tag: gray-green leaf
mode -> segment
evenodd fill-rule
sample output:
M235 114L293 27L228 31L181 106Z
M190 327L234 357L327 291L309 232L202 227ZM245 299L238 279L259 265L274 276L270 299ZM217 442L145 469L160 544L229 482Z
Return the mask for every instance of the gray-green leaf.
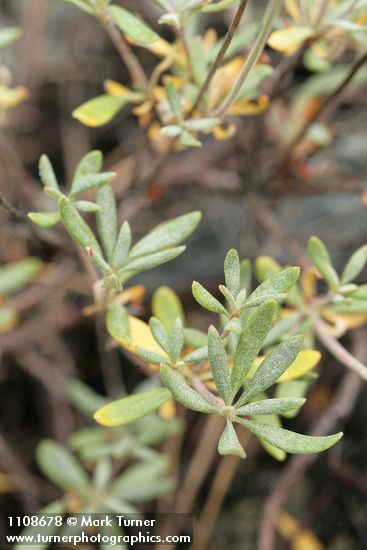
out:
M296 358L301 348L303 341L303 337L298 335L283 342L273 349L267 357L263 361L248 384L243 394L239 400L239 404L241 405L251 400L258 394L270 387L283 373Z
M280 449L292 454L309 454L318 453L326 450L339 441L343 434L342 432L328 436L308 436L300 434L281 428L279 428L264 424L255 422L248 420L238 419L236 420L249 429L254 434Z
M333 289L337 287L339 283L339 278L332 265L331 258L329 253L324 243L316 236L312 236L308 242L307 249L309 257L312 263L317 269L322 276L329 285Z
M267 301L251 312L248 318L245 322L245 326L237 344L231 378L232 390L236 393L244 381L245 376L251 367L260 350L267 335L271 327L276 305L275 301Z
M341 281L344 284L348 283L356 278L364 268L367 262L367 245L364 245L354 252L348 261L344 269L342 274Z
M106 323L107 329L110 335L116 340L120 342L130 342L131 338L130 328L128 314L126 308L121 305L117 304L112 304L108 309L106 317Z
M152 316L149 321L149 325L152 333L155 339L164 351L168 354L170 354L170 346L169 337L167 332L164 326L160 320Z
M109 14L114 22L125 35L136 44L145 45L150 44L159 39L159 36L151 29L138 17L134 15L129 11L117 5L113 5L108 8Z
M160 224L153 229L132 247L130 257L131 259L161 251L177 245L187 238L195 229L199 223L201 218L201 212L192 212Z
M92 231L80 215L71 200L65 197L62 197L59 202L59 209L62 220L66 229L75 242L84 248L89 247L100 255L102 256L102 251Z
M240 287L240 263L237 251L235 249L231 249L227 254L224 263L224 268L225 282L226 286L232 294L235 299L239 293Z
M41 181L45 187L51 187L52 189L59 190L59 186L57 181L56 176L51 163L47 155L43 154L40 158L38 167L39 169L39 174Z
M170 343L170 349L169 353L170 357L174 360L178 358L181 353L183 346L184 342L184 338L183 325L181 318L178 317L176 320L172 329Z
M102 168L103 162L103 156L101 151L97 150L93 150L89 152L81 159L76 168L73 180L73 183L82 178L88 175L92 174L96 174L100 172ZM72 189L73 192L73 186Z
M48 228L56 224L60 220L60 216L59 212L29 212L28 216L35 224L43 228Z
M273 275L267 279L256 288L251 294L249 298L253 299L265 296L280 294L283 294L287 292L291 289L298 279L300 271L299 267L290 267L283 270Z
M98 191L96 201L100 208L96 215L96 218L98 233L108 259L111 263L115 247L117 235L117 214L116 203L113 190L109 185L103 185Z
M115 178L116 174L115 172L104 172L97 174L89 174L82 177L74 181L71 192L68 196L73 199L82 193L92 189L101 187L111 182Z
M232 393L230 372L228 367L226 350L222 339L214 326L210 326L208 333L208 352L209 360L214 380L220 396L222 397L226 405L230 405L232 401Z
M283 414L281 413L292 411L299 408L307 401L303 398L290 398L280 398L266 399L258 401L253 402L243 406L237 409L236 414L242 416L262 415L275 414Z
M246 454L238 439L235 429L232 423L228 421L226 427L221 436L219 440L218 446L218 450L219 454L224 455L234 455L244 459L246 458Z
M182 253L186 248L186 246L180 246L178 247L172 248L144 256L134 259L128 260L126 264L121 271L134 271L136 272L154 268L165 263L174 259Z
M222 314L227 316L228 314L226 310L222 304L199 283L195 280L192 285L192 292L194 297L199 304L206 309L213 312Z
M183 376L177 371L166 365L161 364L160 373L164 384L170 391L175 399L184 406L192 410L208 414L218 412L218 408L205 397L190 387Z
M129 224L126 220L121 227L113 254L112 265L117 269L122 268L125 261L128 255L131 244L131 229Z

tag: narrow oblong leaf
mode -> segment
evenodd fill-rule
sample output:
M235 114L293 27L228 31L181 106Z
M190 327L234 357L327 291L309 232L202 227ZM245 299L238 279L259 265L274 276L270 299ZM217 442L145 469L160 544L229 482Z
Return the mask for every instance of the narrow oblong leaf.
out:
M103 161L103 156L101 151L97 150L92 150L85 155L79 162L76 168L74 175L73 182L74 182L83 177L91 174L95 174L99 173L102 169Z
M168 248L176 246L188 237L195 229L199 223L201 218L201 213L196 211L178 217L160 224L154 228L132 247L130 254L131 259L161 251Z
M112 275L112 271L109 265L98 252L94 251L91 247L86 247L86 251L90 260L95 267L106 277L109 275Z
M138 355L145 361L152 364L159 366L163 363L167 363L167 359L164 356L152 351L151 351L139 346L136 346L135 350Z
M298 409L305 403L306 399L302 398L280 398L266 399L258 401L253 402L238 408L235 414L242 416L262 415L275 414L280 414Z
M99 127L104 125L111 121L117 114L128 102L128 97L116 96L104 94L89 100L78 107L72 112L72 117L74 118L86 126L91 127Z
M129 11L117 5L111 5L108 9L109 14L114 22L118 27L126 36L130 40L134 43L141 45L145 45L150 44L159 39L159 35L151 29L138 17L134 15Z
M172 397L170 392L165 388L156 388L152 390L132 395L113 402L106 405L97 411L94 416L95 420L100 424L107 426L118 426L127 424L135 421L149 414L159 408L161 405Z
M330 255L324 243L317 236L312 236L308 242L307 249L309 257L312 263L317 269L322 276L331 288L335 288L339 285L339 280L338 276L333 267Z
M81 465L74 456L64 447L55 441L45 439L38 446L36 452L37 463L44 474L52 481L60 487L64 489L84 492L90 490L90 482L88 477Z
M244 381L245 376L251 367L260 350L267 335L272 325L272 321L277 304L273 301L267 301L250 313L238 342L235 354L231 378L232 390L236 393Z
M71 200L65 197L62 197L59 202L59 209L62 221L67 231L75 242L84 248L89 247L101 256L102 256L102 251L92 231L80 215Z
M176 119L179 124L182 124L183 120L183 115L181 105L181 95L170 78L165 81L165 93L170 107L172 112ZM179 131L177 135L181 134L181 129L179 125Z
M84 212L96 212L100 210L100 207L96 203L89 201L83 200L79 200L81 201L75 201L74 203L76 208L81 211Z
M339 441L343 434L342 432L328 436L308 436L300 434L284 429L248 420L236 419L244 426L257 436L261 438L280 449L292 454L309 454L318 453L326 450Z
M38 167L39 171L39 174L41 181L45 187L49 187L59 191L59 187L56 176L51 163L47 155L43 154L40 158Z
M264 360L256 371L253 377L248 384L244 392L239 401L241 405L251 400L257 395L270 387L283 373L296 358L301 348L303 341L303 336L295 336L283 342L273 349L270 353Z
M184 336L182 320L178 317L176 320L174 325L172 329L170 341L170 355L173 360L177 359L181 353L183 347L184 341Z
M98 234L108 259L111 263L116 243L117 235L117 211L114 193L110 185L103 185L98 191L96 201L100 209L96 215Z
M117 269L122 268L127 257L130 249L131 243L131 229L129 224L126 220L121 227L116 243L113 254L112 261L112 265Z
M183 324L185 323L185 317L182 304L179 297L175 291L169 287L165 286L160 286L154 293L152 299L152 309L153 313L164 325L167 331L171 331L178 317L182 320Z
M126 264L121 271L134 271L136 272L154 268L165 263L174 259L182 253L186 249L186 245L177 247L165 250L137 258L136 259L128 260Z
M166 365L161 364L160 373L164 384L169 390L175 399L184 406L192 410L208 414L218 412L219 405L217 407L213 404L205 397L190 387L183 376L177 371Z
M183 358L184 363L196 362L200 362L208 359L208 348L207 346L203 346L188 354Z
M166 353L170 354L170 346L169 337L167 332L164 326L158 318L152 317L149 321L149 325L152 333L155 339Z
M129 343L131 342L131 337L129 319L128 313L125 307L121 305L117 304L112 304L108 309L106 317L106 326L109 333L115 340L120 341L125 341Z
M235 429L232 423L228 421L226 427L221 436L218 443L218 450L219 454L224 455L234 455L244 459L246 458L246 454L238 439Z
M92 174L86 175L80 178L73 183L73 187L71 192L69 195L70 198L75 198L80 194L84 192L88 191L92 189L99 188L111 182L115 178L116 174L115 172L103 172L98 174Z
M232 392L230 371L229 370L227 360L227 355L223 341L218 332L214 326L210 326L208 333L208 355L214 381L218 390L219 395L222 397L226 405L230 405L232 401Z
M184 331L184 336L186 345L187 345L194 348L201 348L207 346L207 334L202 331L195 329L189 328L185 328Z
M222 314L227 316L228 314L226 310L222 304L199 283L195 280L192 285L192 292L194 297L199 304L206 309L213 312Z
M0 295L8 295L23 289L26 286L35 278L42 268L43 264L39 258L35 257L29 257L18 261L10 263L0 267Z
M48 228L54 225L60 220L60 216L59 212L30 212L27 216L37 225L43 228Z
M229 291L230 291L234 298L236 298L239 292L240 288L240 263L238 254L235 249L231 249L227 254L224 262L224 266L225 284Z
M354 252L346 264L342 274L341 281L344 284L348 283L356 278L361 272L365 268L367 261L367 245L364 245Z
M299 276L300 270L298 267L290 267L280 271L271 276L258 286L251 294L249 298L253 299L258 298L264 295L281 294L287 293L293 286L297 281Z

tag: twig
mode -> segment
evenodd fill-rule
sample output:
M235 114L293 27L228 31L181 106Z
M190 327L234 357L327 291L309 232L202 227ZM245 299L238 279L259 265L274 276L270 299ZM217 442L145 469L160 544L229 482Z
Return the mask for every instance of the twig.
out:
M234 85L222 102L212 114L214 116L219 116L225 113L227 110L236 99L251 70L258 60L265 46L271 30L273 23L279 12L282 4L282 0L270 0L266 9L265 12L259 33L251 50L246 60Z
M4 210L11 214L16 220L24 222L28 222L28 220L26 216L19 210L15 207L5 198L1 192L0 193L0 207Z
M99 20L106 31L128 69L133 82L140 84L143 90L150 96L150 89L149 82L144 70L136 56L126 41L123 35L119 31L109 16L108 15L104 17L101 16Z
M305 472L317 458L319 455L301 455L292 458L280 476L272 493L265 504L262 521L259 532L258 550L274 550L275 535L274 530L277 518L282 508L285 504L290 495L296 488ZM346 418L352 411L362 385L360 377L353 372L347 372L335 395L331 404L314 426L310 433L313 435L327 435L338 424ZM363 360L367 360L366 337L365 331L354 332L353 353Z
M239 25L249 0L241 0L241 1L224 38L222 45L214 61L211 66L204 82L188 115L189 119L198 107L203 97L209 86L211 81L224 58L225 55L232 41L234 35Z
M337 360L349 369L353 370L357 374L367 382L367 367L353 355L347 351L344 347L335 337L331 335L321 318L315 313L311 311L310 316L313 320L316 335L320 341L333 356Z

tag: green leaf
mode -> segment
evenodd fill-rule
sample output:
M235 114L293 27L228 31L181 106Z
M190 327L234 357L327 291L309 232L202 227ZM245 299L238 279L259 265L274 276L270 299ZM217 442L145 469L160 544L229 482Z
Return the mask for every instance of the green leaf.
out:
M60 220L60 216L59 212L30 212L27 216L37 225L43 228L48 228L56 224Z
M279 301L283 300L287 297L287 293L281 293L271 292L269 293L265 293L255 297L250 296L249 298L245 300L243 304L243 308L252 308L257 307L263 303L270 300Z
M203 346L188 354L182 359L186 363L195 362L200 362L208 359L208 348L207 346Z
M170 346L169 337L166 329L160 320L152 316L149 321L149 325L152 333L155 339L164 351L168 354L170 354Z
M196 148L202 147L202 143L188 132L188 131L183 130L180 135L180 136L179 140L182 145L186 147L198 147Z
M230 312L235 311L237 307L236 301L231 293L226 286L222 285L219 285L219 289L222 294L226 298L228 307Z
M178 358L181 353L183 347L184 339L183 325L181 319L178 317L176 320L174 325L172 329L170 343L170 349L169 356L174 360Z
M263 344L264 348L268 347L272 345L281 341L283 336L289 332L300 320L300 315L297 311L296 313L289 315L286 317L282 318L273 325L267 335Z
M250 313L245 323L243 331L239 339L234 357L234 361L231 378L232 390L236 393L244 381L245 376L251 367L260 350L272 324L272 320L276 309L276 303L273 301L264 302L264 303Z
M101 151L97 150L93 150L89 152L81 159L76 168L73 180L73 183L78 180L88 175L94 175L98 173L102 170L103 162L103 155Z
M180 135L182 131L181 127L177 125L165 125L167 126L163 126L160 130L160 132L163 136L171 138L172 137L176 137Z
M268 256L258 256L255 261L255 272L257 279L261 282L265 281L265 280L279 272L282 269L279 263L272 258Z
M19 27L14 26L12 27L7 27L0 30L0 49L6 48L16 41L18 40L22 33L22 29Z
M184 331L184 336L186 345L187 345L194 348L200 348L206 346L207 346L207 334L202 331L195 329L189 328L185 328Z
M39 174L41 181L45 187L49 187L56 190L59 190L59 186L57 181L56 176L51 163L47 155L43 154L40 158L38 168L39 170Z
M97 174L91 174L84 176L79 179L74 181L72 189L69 195L70 198L75 198L80 194L89 190L102 187L109 183L115 178L116 174L115 172L105 172Z
M266 452L276 460L281 462L285 460L287 456L284 450L280 449L261 438L259 438L259 442ZM275 427L282 427L281 421L279 416L275 414L276 415L254 415L252 419L253 421ZM262 394L256 397L261 400L267 399L267 394Z
M157 353L139 346L136 346L135 350L138 355L145 361L152 364L159 366L163 363L167 363L167 358Z
M146 460L130 467L119 477L115 480L111 487L113 495L121 499L131 502L150 500L155 498L172 490L175 486L175 481L171 478L162 477L168 467L167 460L159 456L152 459Z
M23 289L38 275L43 265L40 259L34 257L30 257L22 260L5 265L0 267L0 295L6 295L14 293Z
M85 384L77 379L73 379L68 382L67 389L69 400L75 407L89 417L92 416L96 409L100 408L106 404L107 398L103 397L93 390L92 390L90 386Z
M200 11L206 13L212 13L227 9L228 8L232 6L236 1L237 0L220 0L217 2L213 2L209 4L202 7L201 7Z
M280 414L298 409L305 403L306 399L300 398L290 398L280 398L266 399L252 402L237 409L236 414L242 416L263 415L276 414Z
M117 269L122 268L127 257L130 249L131 243L131 229L129 224L126 220L121 227L118 236L113 254L112 262L113 266Z
M298 267L289 267L273 275L260 284L251 294L249 298L253 299L258 298L263 296L276 295L281 295L288 292L293 286L297 281L299 276L300 270Z
M96 203L89 201L83 200L79 200L81 201L75 201L74 203L76 208L81 211L84 212L96 212L100 210L100 208Z
M192 292L194 297L199 304L206 309L213 312L222 314L228 316L227 312L223 305L199 283L195 280L192 285Z
M64 447L60 444L52 440L46 439L39 444L36 451L37 462L41 470L50 480L63 489L77 491L84 494L90 490L90 482L88 477L81 465L71 453Z
M344 269L342 274L341 281L344 284L348 283L356 278L365 267L367 262L367 245L364 245L354 252L354 253L348 261Z
M251 260L245 259L240 261L240 288L242 289L246 289L248 294L251 288L252 268Z
M127 309L121 305L117 304L112 304L108 309L106 317L106 325L108 333L117 341L126 344L126 342L130 343L131 339L130 327Z
M183 122L183 115L181 105L181 95L170 78L165 81L165 92L171 111L180 126ZM180 129L178 136L181 132L181 129L179 125L179 131Z
M103 258L103 257L90 247L86 247L86 251L90 260L95 267L106 277L112 275L112 271L110 266L109 265ZM108 287L108 283L107 281L107 285Z
M291 380L277 384L275 390L274 396L278 399L291 398L302 398L306 395L310 385L310 381L302 378L301 379ZM293 409L295 410L280 413L285 417L288 418L293 418L299 413L299 408Z
M154 42L161 37L151 29L138 17L134 15L129 11L117 5L113 5L108 8L109 14L114 22L118 27L126 36L129 39L134 43L140 45L147 45Z
M239 442L235 429L232 423L228 421L226 427L221 436L219 440L218 446L218 450L219 454L224 455L234 455L244 459L246 458L246 454L243 448Z
M67 231L75 242L84 248L90 248L101 256L102 252L98 243L92 231L80 215L71 200L65 197L62 197L59 202L59 209L62 220Z
M310 259L312 263L317 269L322 276L331 288L336 288L339 284L339 279L332 265L331 258L329 253L324 243L318 238L318 237L314 236L309 239L307 247L308 254Z
M235 249L231 249L227 254L224 262L224 266L225 284L233 296L235 299L240 291L240 263L237 251Z
M342 432L328 436L306 436L285 429L251 421L249 420L237 419L241 424L249 429L254 434L280 449L292 454L309 454L318 453L326 450L339 441L343 434Z
M116 243L117 235L117 211L114 193L110 185L105 185L98 190L96 201L100 208L100 209L97 213L96 218L98 233L108 259L111 263Z
M70 4L82 10L91 15L93 15L93 10L91 6L84 0L60 0L65 3Z
M212 117L207 117L205 118L190 119L185 121L185 126L187 129L192 131L207 132L213 129L221 124L221 119Z
M153 229L132 247L130 257L131 259L157 252L177 245L187 238L195 229L199 223L201 218L201 213L196 211L178 217L160 224Z
M301 348L303 341L303 337L298 335L283 342L271 351L261 364L248 384L237 404L241 405L253 399L254 397L268 388L280 377L296 358Z
M61 500L54 501L43 507L38 512L40 516L57 515L61 515L65 512L66 504ZM29 545L25 545L24 542L20 542L13 545L13 550L46 550L49 546L48 542ZM21 537L33 537L35 541L40 531L40 525L34 526L30 525L21 531ZM59 527L55 521L51 521L50 524L42 527L42 536L46 537L54 535L59 531Z
M180 300L177 294L169 287L165 286L160 286L154 293L152 299L152 312L164 325L167 331L171 331L178 316L182 321L184 325L185 319L183 308Z
M190 387L183 376L177 371L166 365L162 364L160 368L160 372L163 383L169 390L175 399L184 406L195 411L209 414L214 412L218 412L219 405L217 407L213 404L205 397Z
M180 246L168 249L134 259L128 259L126 264L121 271L134 271L136 272L154 268L165 263L174 259L182 253L186 248L186 246Z
M97 422L105 426L118 426L127 424L135 421L149 414L159 408L165 402L171 398L170 392L165 388L157 388L141 393L135 394L110 403L100 409L95 413L94 417Z
M226 405L230 405L233 399L232 392L230 371L229 370L227 360L227 355L223 341L218 332L214 326L210 326L208 333L208 355L214 381L218 390L219 394L223 399Z
M189 42L189 56L190 66L194 82L199 87L201 87L205 80L207 72L207 68L206 53L203 42L202 38L198 36L191 38ZM221 124L221 119L216 119L219 120L219 124ZM192 128L195 129L200 129L198 128Z
M89 100L73 110L72 117L88 127L99 127L104 125L111 121L116 115L129 101L129 96L115 96L104 94Z

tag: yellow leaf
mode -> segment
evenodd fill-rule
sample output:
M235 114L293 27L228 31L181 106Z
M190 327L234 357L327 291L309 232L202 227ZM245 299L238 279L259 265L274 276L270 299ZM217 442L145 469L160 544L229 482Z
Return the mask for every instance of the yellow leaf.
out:
M277 530L284 540L289 542L291 550L324 550L324 547L321 543L311 531L302 527L299 522L285 511L281 511L278 516L276 522Z
M112 96L121 97L131 96L132 92L133 93L130 89L115 81L110 79L106 79L103 84L106 92L106 93Z
M7 493L16 491L18 489L16 481L16 479L10 474L0 472L0 493Z
M302 350L298 355L294 362L290 366L276 382L279 383L299 378L312 369L316 367L319 362L321 358L321 353L316 350Z
M138 346L159 354L163 356L168 359L168 355L166 353L159 345L153 337L150 329L149 325L140 319L136 317L129 315L130 332L131 338L130 343L122 339L118 340L122 347L136 354L136 347Z
M142 285L135 285L128 288L119 294L114 298L114 302L120 304L125 304L131 302L139 302L143 299L145 292L145 287Z
M173 399L170 399L160 406L159 411L159 415L163 418L167 419L174 418L176 415L176 408L175 403Z
M215 138L220 141L232 138L235 134L237 128L235 124L228 124L226 127L222 126L215 127L212 132Z
M265 110L266 110L269 104L269 97L264 94L253 100L249 99L241 100L234 103L228 110L228 114L233 116L238 115L252 115L263 112Z
M299 27L292 27L275 31L271 34L268 40L268 45L272 48L282 53L287 56L291 55L298 50L300 46L304 43L304 41L311 37L314 33L313 28L308 27L297 26Z
M284 0L284 5L286 9L286 10L292 18L294 20L297 22L301 22L302 21L302 17L301 13L297 0Z
M316 286L318 277L318 273L314 267L308 267L301 275L301 279L300 283L301 283L302 290L306 299L314 297L316 293Z
M19 86L12 88L4 85L0 85L0 108L8 109L16 107L26 99L29 97L29 93L27 89L23 86Z
M86 102L77 108L72 112L72 116L84 125L91 127L99 127L109 122L122 108L129 100L125 97L118 97L106 94L94 98Z
M354 314L342 313L325 310L321 312L323 318L331 324L328 327L331 334L336 337L339 338L345 334L347 330L357 328L366 324L367 320L367 313L358 313Z

